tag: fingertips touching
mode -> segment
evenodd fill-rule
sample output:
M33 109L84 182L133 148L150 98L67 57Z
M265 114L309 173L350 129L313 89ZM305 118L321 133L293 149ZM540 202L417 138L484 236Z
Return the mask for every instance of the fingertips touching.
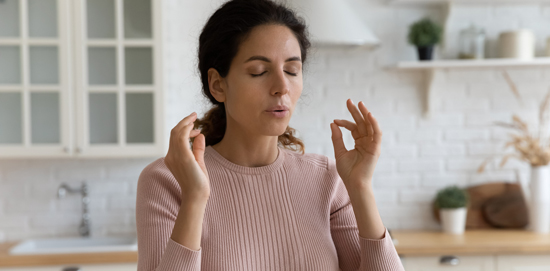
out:
M192 130L189 135L189 137L195 137L199 135L200 134L200 130Z

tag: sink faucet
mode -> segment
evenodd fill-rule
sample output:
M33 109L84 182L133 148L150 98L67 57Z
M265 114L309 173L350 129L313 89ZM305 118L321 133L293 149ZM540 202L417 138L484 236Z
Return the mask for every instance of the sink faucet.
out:
M57 198L64 198L67 192L72 194L75 193L81 193L82 197L83 211L81 223L79 227L79 232L81 236L86 237L90 237L90 220L88 208L89 203L88 190L88 186L86 182L83 182L80 188L73 188L69 187L66 183L62 183L59 187L57 193Z

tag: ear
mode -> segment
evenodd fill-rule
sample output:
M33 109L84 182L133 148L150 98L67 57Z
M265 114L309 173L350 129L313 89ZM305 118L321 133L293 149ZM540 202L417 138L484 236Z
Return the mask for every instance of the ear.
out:
M225 78L221 77L217 70L211 67L208 71L208 80L210 92L215 99L219 102L225 102L226 98L226 89Z

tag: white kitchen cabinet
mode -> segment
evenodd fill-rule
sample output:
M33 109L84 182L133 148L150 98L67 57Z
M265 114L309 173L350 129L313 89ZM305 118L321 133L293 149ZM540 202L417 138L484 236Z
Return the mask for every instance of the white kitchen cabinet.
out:
M403 264L406 271L442 271L446 270L461 271L497 271L495 264L495 258L491 255L475 256L469 255L465 256L457 255L452 255L458 262L442 260L442 256L409 256L403 257Z
M23 267L0 268L0 271L63 271L64 268L71 267L80 267L80 271L133 271L137 270L137 263L128 263L126 264L102 264L66 265L47 266Z
M550 270L550 255L546 254L547 255L501 255L497 256L497 265L498 271L546 271Z
M2 0L0 4L0 157L115 157L158 156L164 153L162 90L160 0Z
M403 256L402 261L406 271L442 271L444 270L463 271L546 271L550 270L550 255L543 254L533 255L526 254L516 255L507 255L503 255L460 256L454 255L458 261L457 265L444 264L440 263L443 256Z

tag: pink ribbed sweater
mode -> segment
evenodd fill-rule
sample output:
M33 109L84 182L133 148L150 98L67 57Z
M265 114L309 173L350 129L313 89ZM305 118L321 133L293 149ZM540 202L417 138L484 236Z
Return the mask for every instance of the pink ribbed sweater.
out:
M238 271L291 270L326 271L345 270L400 271L404 269L387 230L383 239L367 239L359 236L353 209L346 189L337 172L334 159L318 154L301 154L280 147L276 161L269 165L260 167L246 167L235 164L226 159L211 147L207 145L204 157L210 180L211 192L205 211L200 249L196 251L177 243L170 238L181 203L181 189L175 178L164 164L164 159L160 158L149 165L142 171L138 183L136 207L136 219L138 239L138 271L167 270Z

